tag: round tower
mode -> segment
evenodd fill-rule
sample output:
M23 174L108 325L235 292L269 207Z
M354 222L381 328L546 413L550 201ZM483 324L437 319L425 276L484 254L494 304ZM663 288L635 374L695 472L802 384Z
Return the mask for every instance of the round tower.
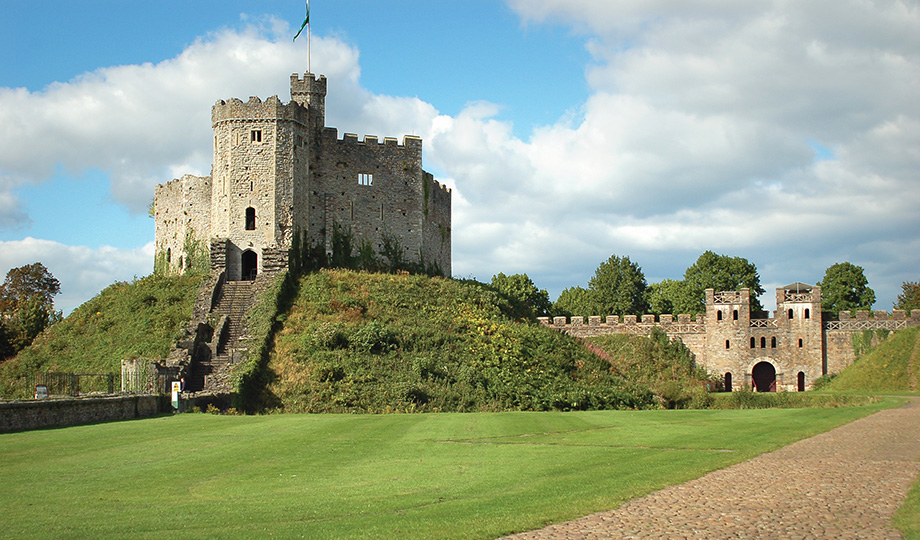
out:
M245 103L238 99L217 102L212 109L212 124L214 132L214 157L212 173L211 212L211 237L226 241L226 261L212 261L212 265L225 266L229 280L253 279L256 274L285 265L293 231L294 191L294 177L306 174L307 160L303 157L301 147L310 125L307 110L298 102L284 104L275 96L263 101L253 96Z

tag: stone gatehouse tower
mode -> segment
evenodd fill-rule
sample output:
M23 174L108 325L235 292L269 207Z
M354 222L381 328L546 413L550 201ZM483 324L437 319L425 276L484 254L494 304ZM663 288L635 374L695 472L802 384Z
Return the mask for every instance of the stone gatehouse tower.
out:
M212 174L208 177L186 176L156 187L154 207L156 226L155 242L158 262L168 272L181 273L191 265L192 250L207 250L212 270L224 270L229 281L249 280L260 274L286 269L296 230L309 246L321 246L331 255L334 230L351 232L354 246L370 245L379 255L385 243L400 247L403 260L433 266L449 277L451 270L451 192L422 169L422 139L406 135L400 145L396 139L365 136L362 142L350 133L339 139L335 128L325 127L326 77L291 75L291 102L284 103L275 95L263 101L259 98L220 100L212 107L213 147Z

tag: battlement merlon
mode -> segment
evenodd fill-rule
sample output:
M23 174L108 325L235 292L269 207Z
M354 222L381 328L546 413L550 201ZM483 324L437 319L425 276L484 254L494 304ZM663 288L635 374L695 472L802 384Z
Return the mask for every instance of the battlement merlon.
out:
M338 129L331 127L325 127L322 134L325 143L331 143L370 146L397 148L405 149L414 153L421 159L422 146L423 142L420 137L413 135L405 135L401 145L395 137L384 137L382 144L377 135L366 135L363 140L359 140L358 134L348 133L344 133L342 139L338 139Z
M436 180L432 174L425 172L425 178L433 188L432 194L436 197L442 197L446 196L448 201L451 193L451 189L444 184L442 184Z
M321 74L318 78L306 71L302 77L296 73L292 74L290 79L291 85L291 100L298 103L310 109L313 126L316 131L322 130L325 125L325 99L327 92L327 78Z
M307 109L297 102L282 103L277 96L271 96L263 102L259 97L250 97L246 103L236 97L228 100L218 100L212 108L212 127L216 127L221 122L262 120L267 121L275 121L282 120L293 121L305 125L309 123L310 117Z

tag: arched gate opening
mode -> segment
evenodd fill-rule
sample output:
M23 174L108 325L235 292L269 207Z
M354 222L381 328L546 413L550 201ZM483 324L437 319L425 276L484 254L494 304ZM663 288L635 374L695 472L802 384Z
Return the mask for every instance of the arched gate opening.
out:
M770 362L763 361L755 365L752 370L752 377L754 385L754 390L760 392L776 392L776 371L774 366Z

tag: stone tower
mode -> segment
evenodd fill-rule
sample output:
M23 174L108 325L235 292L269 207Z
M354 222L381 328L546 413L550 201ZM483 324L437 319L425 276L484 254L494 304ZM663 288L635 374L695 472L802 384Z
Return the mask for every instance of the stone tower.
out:
M286 269L295 230L313 246L321 246L331 254L333 231L347 230L359 245L371 246L377 253L398 244L403 260L435 264L444 274L450 274L450 192L421 169L421 139L406 136L402 145L387 137L381 145L373 135L361 141L349 133L339 140L335 129L325 127L326 77L291 75L291 102L283 103L278 97L220 100L212 108L212 126L214 134L212 176L203 178L188 176L156 187L155 205L157 262L168 272L183 272L190 262L190 246L207 248L213 270L225 270L228 280L251 280L258 274Z

